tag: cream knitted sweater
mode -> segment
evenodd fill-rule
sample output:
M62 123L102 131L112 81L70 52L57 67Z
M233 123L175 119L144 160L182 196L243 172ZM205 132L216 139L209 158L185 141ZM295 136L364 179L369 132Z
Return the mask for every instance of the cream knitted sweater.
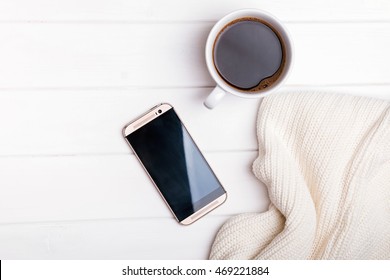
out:
M259 155L253 165L253 173L267 186L271 203L268 211L264 213L247 213L231 218L219 231L212 247L210 258L215 259L390 259L390 103L384 101L344 95L307 92L305 93L275 94L264 99L260 107L257 125L257 132L259 144Z

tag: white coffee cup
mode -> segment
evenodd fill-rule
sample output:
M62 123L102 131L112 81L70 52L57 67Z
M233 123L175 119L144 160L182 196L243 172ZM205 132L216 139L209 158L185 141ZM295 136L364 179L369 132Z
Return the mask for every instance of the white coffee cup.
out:
M207 98L204 103L205 106L210 109L214 108L224 96L228 93L245 98L261 98L275 92L284 82L290 73L293 60L293 48L291 38L287 30L280 21L268 13L257 9L243 9L232 12L225 16L216 23L210 32L207 40L205 49L206 63L209 71L212 77L215 81L217 85ZM227 83L218 73L213 60L213 50L215 41L223 28L236 19L244 18L246 17L253 17L265 22L275 30L282 41L283 41L285 53L284 52L285 58L284 67L280 75L274 83L265 89L253 92L250 92L236 88Z

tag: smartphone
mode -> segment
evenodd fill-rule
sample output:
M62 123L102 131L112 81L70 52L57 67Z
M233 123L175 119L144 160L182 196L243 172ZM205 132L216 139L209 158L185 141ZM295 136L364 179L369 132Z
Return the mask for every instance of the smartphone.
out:
M146 172L176 219L180 224L189 225L220 205L226 200L227 195L225 190L200 151L172 106L164 102L154 107L136 120L125 126L123 130L123 135Z

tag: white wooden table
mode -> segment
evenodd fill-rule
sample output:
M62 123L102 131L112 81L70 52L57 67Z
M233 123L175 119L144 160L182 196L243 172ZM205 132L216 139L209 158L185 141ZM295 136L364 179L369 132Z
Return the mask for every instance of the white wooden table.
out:
M239 99L228 95L214 111L208 110L201 104L214 85L206 69L204 58L204 44L212 25L227 12L242 8L260 8L272 13L285 22L294 40L296 53L294 69L283 91L316 88L390 99L390 2L386 0L300 0L290 1L242 0L238 1L160 0L139 1L118 0L0 0L0 259L207 259L212 241L219 227L232 215L250 211L265 211L269 203L265 187L251 174L251 165L257 154L255 124L258 101ZM176 223L121 136L121 128L129 121L162 100L173 104L228 191L229 197L223 206L191 226L185 227Z

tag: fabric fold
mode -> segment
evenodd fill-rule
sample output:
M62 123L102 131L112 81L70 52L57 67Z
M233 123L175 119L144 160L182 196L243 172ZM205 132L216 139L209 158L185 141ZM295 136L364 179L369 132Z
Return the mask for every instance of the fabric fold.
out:
M271 204L267 212L242 214L228 220L218 232L210 253L210 259L390 259L390 103L385 101L334 93L312 92L293 92L284 94L274 94L262 100L257 121L257 134L259 146L259 154L253 165L253 171L256 177L267 186Z

